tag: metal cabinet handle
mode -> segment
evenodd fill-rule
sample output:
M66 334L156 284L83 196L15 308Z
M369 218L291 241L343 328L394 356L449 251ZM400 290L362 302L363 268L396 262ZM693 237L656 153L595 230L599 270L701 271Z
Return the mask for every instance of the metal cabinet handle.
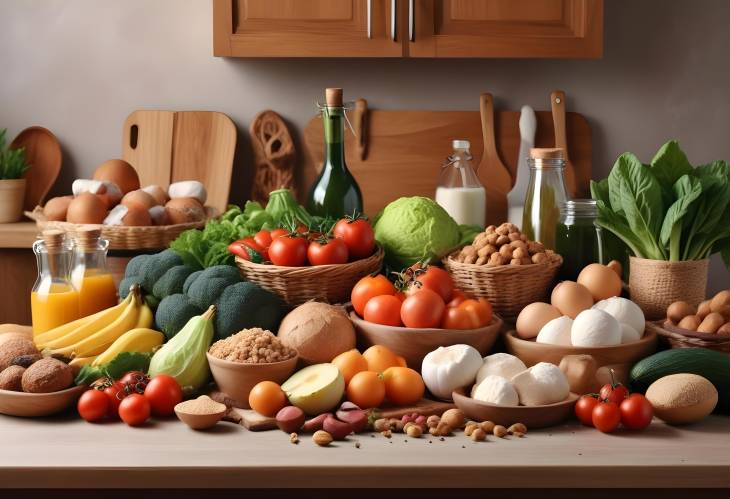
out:
M372 38L372 0L367 0L367 38L370 39Z
M411 42L415 41L415 0L409 0L409 39Z
M391 0L391 37L392 41L396 41L397 23L397 15L396 0Z

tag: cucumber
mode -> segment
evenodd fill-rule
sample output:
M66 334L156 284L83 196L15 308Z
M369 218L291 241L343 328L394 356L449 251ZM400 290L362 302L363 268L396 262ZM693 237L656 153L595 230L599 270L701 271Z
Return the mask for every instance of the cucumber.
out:
M686 373L696 374L705 377L717 388L719 397L718 408L724 412L730 412L730 355L703 348L681 348L662 351L644 359L635 364L630 373L630 384L633 391L644 392L652 383L658 379L671 374Z

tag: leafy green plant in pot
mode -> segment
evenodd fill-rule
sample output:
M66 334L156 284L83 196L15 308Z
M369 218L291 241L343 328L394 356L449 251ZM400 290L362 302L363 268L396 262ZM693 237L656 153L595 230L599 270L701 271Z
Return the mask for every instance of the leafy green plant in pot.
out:
M640 305L647 317L651 319L664 317L667 306L674 301L682 300L696 305L705 298L709 257L718 252L730 269L730 168L726 162L720 160L693 167L676 141L669 141L661 147L649 164L642 163L634 154L624 153L616 161L607 179L591 183L591 192L598 205L598 225L619 237L631 251L629 284L632 299Z
M25 152L23 148L11 150L6 143L6 128L0 131L0 223L16 222L21 219L25 193L26 181L23 176L29 167L26 161Z

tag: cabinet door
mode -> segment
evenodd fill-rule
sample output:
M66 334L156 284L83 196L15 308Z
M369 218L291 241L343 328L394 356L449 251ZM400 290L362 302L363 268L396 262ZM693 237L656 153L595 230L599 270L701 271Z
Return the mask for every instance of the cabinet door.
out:
M408 2L409 32L408 52L411 57L440 57L581 58L601 58L603 45L603 0L404 0Z
M395 2L386 0L214 0L214 55L219 56L258 57L402 57L403 45L400 39L396 40L392 6Z

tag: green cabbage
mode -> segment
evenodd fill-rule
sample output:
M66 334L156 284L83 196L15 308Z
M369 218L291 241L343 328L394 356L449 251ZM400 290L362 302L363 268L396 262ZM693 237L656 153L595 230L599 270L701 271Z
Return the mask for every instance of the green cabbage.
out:
M213 318L215 307L211 306L203 315L192 317L183 328L154 354L150 362L149 375L167 374L174 377L186 393L195 392L205 385L209 378L210 373L206 353L212 341L214 333Z

